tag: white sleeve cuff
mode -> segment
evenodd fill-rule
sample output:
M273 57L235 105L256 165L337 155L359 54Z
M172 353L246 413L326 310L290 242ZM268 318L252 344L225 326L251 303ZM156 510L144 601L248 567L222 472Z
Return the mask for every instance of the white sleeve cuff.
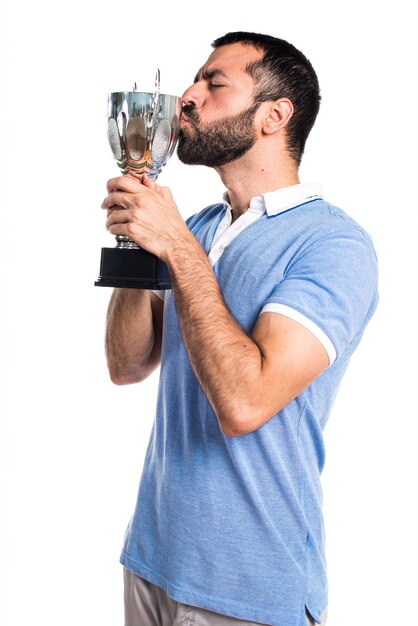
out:
M267 312L271 312L283 315L299 323L312 333L320 342L328 354L329 360L329 365L331 365L335 360L337 356L336 350L334 345L327 335L313 322L309 318L292 308L288 306L278 303L268 303L263 308L260 314Z

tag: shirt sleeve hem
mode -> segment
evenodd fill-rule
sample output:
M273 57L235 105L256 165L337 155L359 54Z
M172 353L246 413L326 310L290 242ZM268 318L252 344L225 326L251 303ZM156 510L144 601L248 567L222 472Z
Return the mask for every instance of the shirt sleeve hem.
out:
M310 319L296 310L286 305L278 303L267 303L263 308L260 314L267 312L271 312L283 315L299 323L312 333L320 342L326 351L328 355L330 365L337 359L337 353L334 344L322 329Z

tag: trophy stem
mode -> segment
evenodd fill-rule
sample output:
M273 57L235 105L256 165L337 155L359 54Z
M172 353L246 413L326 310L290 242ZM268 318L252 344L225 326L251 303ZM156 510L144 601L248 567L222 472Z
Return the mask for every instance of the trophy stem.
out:
M135 242L131 240L125 235L116 235L116 248L123 249L138 249L139 247Z
M116 243L116 248L125 249L139 249L139 246L126 235L115 235ZM137 170L128 167L127 169L122 172L124 176L128 174L142 182L143 177L144 175L151 180L156 181L158 176L158 174L154 172L153 173L145 171L142 171L140 174Z

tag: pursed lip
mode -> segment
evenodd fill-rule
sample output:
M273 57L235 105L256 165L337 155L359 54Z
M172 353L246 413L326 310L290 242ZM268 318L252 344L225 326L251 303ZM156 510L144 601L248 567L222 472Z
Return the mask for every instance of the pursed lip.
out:
M193 115L189 116L183 110L180 115L179 122L180 126L182 126L186 124L188 124L194 128L196 128L199 123L199 119L195 119Z

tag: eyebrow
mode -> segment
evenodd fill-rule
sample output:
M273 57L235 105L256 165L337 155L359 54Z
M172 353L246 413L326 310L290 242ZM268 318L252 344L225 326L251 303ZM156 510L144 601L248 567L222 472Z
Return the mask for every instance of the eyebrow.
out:
M197 73L194 79L194 83L198 82L199 81L201 77L205 79L210 79L215 77L218 76L228 79L227 73L226 75L222 70L215 68L207 70L201 71Z

